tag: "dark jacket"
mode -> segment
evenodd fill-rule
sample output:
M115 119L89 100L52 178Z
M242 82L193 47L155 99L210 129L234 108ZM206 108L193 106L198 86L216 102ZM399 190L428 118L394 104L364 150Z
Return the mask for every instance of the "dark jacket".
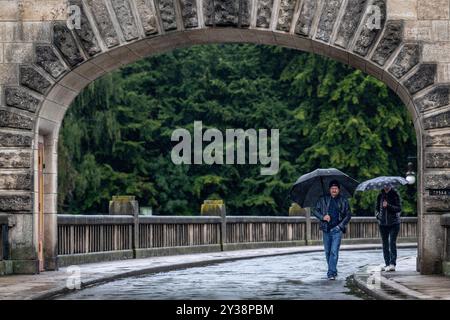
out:
M328 227L328 223L322 218L327 214L331 198L330 194L320 197L316 204L316 206L313 210L313 214L320 222L320 229L323 231L327 231ZM346 227L349 222L351 218L351 213L349 204L347 198L343 196L338 195L336 199L338 205L339 211L339 223L338 225L343 232L346 233Z
M377 198L376 209L376 217L379 221L380 225L386 225L388 226L398 224L400 223L400 217L402 209L401 204L401 200L399 195L397 191L392 188L387 194L383 188ZM388 204L386 209L382 207L382 203L385 198Z

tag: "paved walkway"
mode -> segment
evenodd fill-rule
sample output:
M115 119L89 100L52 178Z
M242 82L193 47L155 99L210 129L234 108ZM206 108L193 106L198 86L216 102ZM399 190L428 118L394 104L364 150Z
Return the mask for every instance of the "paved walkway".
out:
M385 300L414 299L437 300L450 300L450 277L435 275L422 275L416 271L416 256L400 259L397 263L397 267L395 272L380 272L380 266L369 266L364 268L359 272L355 274L355 281L358 287L376 298Z
M193 254L170 256L153 257L144 259L126 260L91 264L79 265L81 278L81 288L92 285L125 277L151 273L161 272L228 261L259 257L299 253L315 252L323 250L322 246L304 246L300 247L259 249L231 251L199 254ZM0 277L0 299L45 299L50 298L56 295L70 291L67 286L68 280L70 285L74 283L70 267L66 267L56 271L44 272L38 275L13 275ZM381 245L365 244L363 245L341 245L342 250L352 250L379 249ZM415 244L401 244L400 247L410 247L415 246Z

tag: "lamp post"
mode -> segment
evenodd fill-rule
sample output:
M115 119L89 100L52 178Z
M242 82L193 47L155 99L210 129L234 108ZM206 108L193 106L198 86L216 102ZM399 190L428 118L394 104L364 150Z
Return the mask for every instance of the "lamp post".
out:
M408 164L408 168L406 174L406 180L407 180L409 185L411 185L415 184L416 180L416 173L414 171L414 167L412 162L409 162Z

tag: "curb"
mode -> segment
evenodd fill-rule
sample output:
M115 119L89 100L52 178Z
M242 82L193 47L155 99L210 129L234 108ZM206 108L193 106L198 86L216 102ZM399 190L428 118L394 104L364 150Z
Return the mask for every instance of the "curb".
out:
M378 300L433 300L433 297L426 295L414 290L409 288L386 277L380 271L380 283L391 291L393 292L393 294L387 293L385 289L378 289L370 288L367 283L362 277L369 276L369 273L365 270L358 274L357 273L352 276L356 286L361 290L370 296Z

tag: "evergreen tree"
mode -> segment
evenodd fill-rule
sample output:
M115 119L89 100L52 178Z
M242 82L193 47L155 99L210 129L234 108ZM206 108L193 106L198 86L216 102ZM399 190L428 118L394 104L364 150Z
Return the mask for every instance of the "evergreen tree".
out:
M204 199L225 199L228 214L273 215L286 215L290 204L286 197L292 184L300 175L318 168L336 167L361 181L381 175L404 175L407 157L415 153L416 143L412 121L398 97L381 82L352 68L323 57L278 47L230 44L222 45L195 46L142 60L105 76L94 82L78 96L64 119L59 142L59 211L71 213L104 213L108 211L108 203L113 195L124 194L135 195L141 206L151 206L158 214L175 215L196 215ZM186 128L192 132L194 121L202 121L204 127L215 127L224 132L228 128L280 129L280 170L275 176L260 176L260 165L173 165L170 156L172 148L171 135L175 128ZM372 215L376 191L357 195L351 202L355 213ZM405 214L415 214L415 197L408 194L401 190Z

